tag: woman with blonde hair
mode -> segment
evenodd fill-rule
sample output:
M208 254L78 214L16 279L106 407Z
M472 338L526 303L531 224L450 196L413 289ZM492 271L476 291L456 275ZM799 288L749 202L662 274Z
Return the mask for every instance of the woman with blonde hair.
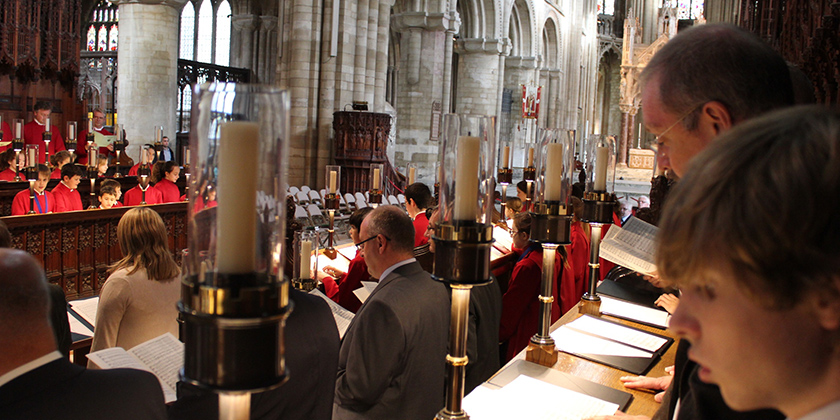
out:
M117 229L117 238L124 256L110 268L111 273L101 290L91 351L114 347L121 347L127 350L139 344L168 332L178 336L177 310L176 305L180 297L179 269L168 247L168 237L162 218L153 210L143 206L129 210L120 220Z

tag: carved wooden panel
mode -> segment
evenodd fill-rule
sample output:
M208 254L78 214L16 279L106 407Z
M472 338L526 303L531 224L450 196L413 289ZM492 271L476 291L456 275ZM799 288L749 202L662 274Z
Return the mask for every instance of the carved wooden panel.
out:
M371 163L385 163L386 192L391 192L390 185L401 185L400 178L390 163L386 154L388 139L391 127L391 118L390 114L368 112L348 111L340 111L334 113L333 127L335 132L335 156L336 164L342 166L340 185L339 190L344 193L353 193L361 191L367 191L369 184L368 176Z

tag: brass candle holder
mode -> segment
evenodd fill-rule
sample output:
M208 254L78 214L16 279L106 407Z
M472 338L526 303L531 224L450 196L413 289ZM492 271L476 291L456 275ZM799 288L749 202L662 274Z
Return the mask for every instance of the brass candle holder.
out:
M115 154L116 152L116 163L114 177L118 178L122 177L120 165L121 165L121 153L123 153L125 149L126 143L125 143L123 126L118 124L117 129L117 137L113 143Z
M42 139L45 144L45 162L50 162L50 152L49 145L52 139L51 126L51 122L49 117L47 117L45 126L45 130L42 134Z
M12 147L15 152L15 159L14 163L15 173L15 181L22 181L19 170L19 166L20 152L24 149L25 145L24 139L21 137L19 131L15 137L12 141Z
M149 186L149 178L151 175L151 170L148 164L144 163L138 168L138 172L139 184L142 194L141 205L147 204L146 199L146 192Z
M444 116L439 179L441 185L440 198L440 221L432 239L435 245L433 279L449 284L452 293L451 306L449 353L446 358L447 364L445 407L435 415L437 420L456 420L470 419L462 406L465 384L466 367L469 362L467 355L467 332L470 294L471 288L492 283L490 264L491 247L493 242L491 216L493 205L492 171L495 161L495 117L448 114Z
M98 170L96 166L87 165L86 170L86 174L90 181L90 204L88 209L97 209L99 206L97 202L96 194L95 189L95 183L98 176ZM89 157L89 164L91 161ZM145 191L143 193L145 196Z
M162 151L163 126L155 126L155 134L153 146L156 153L156 159L160 161L160 155Z
M341 177L341 167L337 165L326 165L326 180L327 186L323 206L327 211L329 220L328 237L328 243L324 253L329 259L336 259L337 252L334 246L335 224L335 212L339 210L340 200L338 193L338 184Z
M317 270L317 260L319 245L318 235L316 231L312 230L303 230L295 233L294 246L294 254L293 277L291 281L292 286L296 289L308 292L318 287L318 281L316 276Z
M29 182L30 187L29 188L30 208L27 214L36 214L35 207L35 195L34 184L38 179L39 175L38 170L38 153L39 145L27 145L25 157L26 161L26 166L24 170L25 177Z
M513 151L509 141L502 141L499 145L500 152L496 179L497 183L501 185L502 189L500 208L501 218L502 223L506 225L506 211L507 189L512 180L511 158Z
M590 246L589 279L588 291L581 298L580 312L597 316L600 312L600 298L597 294L596 288L600 275L600 269L599 256L602 226L612 224L616 198L613 192L615 172L615 138L611 136L591 136L587 142L587 153L585 166L587 177L584 195L584 210L582 220L590 225Z
M370 181L367 200L369 205L375 208L382 204L384 179L385 172L384 171L384 164L370 164L370 172L369 179Z

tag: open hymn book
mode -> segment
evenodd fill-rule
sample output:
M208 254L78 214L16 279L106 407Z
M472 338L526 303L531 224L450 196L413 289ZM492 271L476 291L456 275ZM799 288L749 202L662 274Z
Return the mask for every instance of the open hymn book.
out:
M615 226L610 227L600 246L600 257L643 274L651 274L657 271L654 261L655 238L658 228L632 216L623 227Z
M167 333L136 346L128 351L119 347L104 349L88 354L88 359L102 369L123 368L131 368L152 372L159 380L167 403L177 400L176 389L176 384L178 380L178 374L184 363L184 345L170 333Z

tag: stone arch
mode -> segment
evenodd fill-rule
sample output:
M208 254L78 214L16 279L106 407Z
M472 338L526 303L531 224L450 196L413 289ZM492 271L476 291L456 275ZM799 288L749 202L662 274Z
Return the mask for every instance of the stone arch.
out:
M533 38L534 32L533 30L534 26L532 16L533 16L531 4L525 0L515 0L511 6L508 36L511 42L511 56L528 56L533 55L534 51Z
M467 0L457 2L456 9L461 21L459 34L461 38L469 39L482 38L495 38L496 16L496 8L492 0Z
M544 24L542 33L541 52L543 59L544 67L552 69L559 69L561 64L560 59L560 34L559 29L554 19L548 17Z

